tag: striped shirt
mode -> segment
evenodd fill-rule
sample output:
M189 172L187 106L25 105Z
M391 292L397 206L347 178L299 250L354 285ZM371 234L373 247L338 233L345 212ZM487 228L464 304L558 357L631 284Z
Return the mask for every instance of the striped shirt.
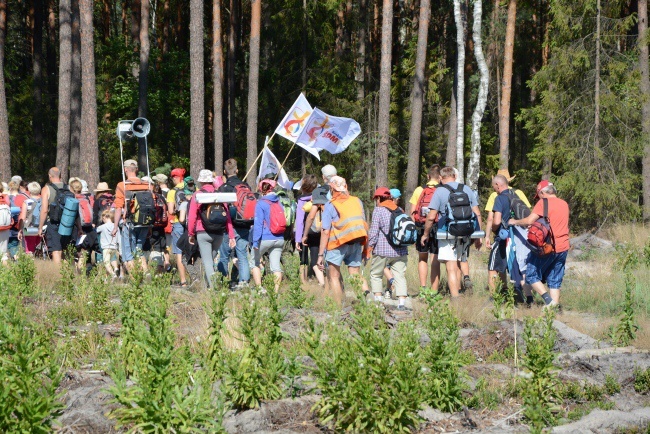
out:
M408 250L406 246L401 246L396 248L389 244L386 234L389 233L390 229L391 211L385 207L381 206L377 206L373 211L371 223L369 231L369 245L373 250L373 255L377 256L393 258L407 255Z

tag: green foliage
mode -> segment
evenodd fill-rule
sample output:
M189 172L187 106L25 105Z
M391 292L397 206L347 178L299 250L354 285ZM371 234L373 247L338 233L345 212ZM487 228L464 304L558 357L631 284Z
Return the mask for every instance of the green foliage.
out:
M554 419L551 404L558 397L557 389L558 383L554 372L555 368L553 363L555 355L553 351L557 333L553 326L554 314L550 309L545 311L544 317L538 318L525 317L524 326L524 341L526 345L526 351L523 357L523 365L529 373L529 377L525 381L522 392L524 404L524 413L531 426L531 431L540 432L544 427L552 424Z
M629 345L636 337L636 332L638 331L639 327L637 323L634 307L633 291L637 283L629 270L625 275L625 299L622 311L620 315L619 322L612 337L614 342L623 346Z
M299 259L296 255L292 255L285 258L283 263L285 270L285 275L289 280L289 284L284 296L284 302L287 306L299 309L305 308L313 305L314 297L313 295L309 295L303 290L300 275Z
M501 282L496 287L492 296L493 300L493 307L492 312L496 320L499 321L508 318L514 314L515 297L514 286L512 285L508 285L504 288Z
M605 385L604 383L605 393L608 395L612 395L618 393L620 393L621 390L621 386L615 376L608 374L607 374L605 378Z
M227 317L227 313L226 309L228 298L228 293L222 290L216 290L211 293L211 306L207 310L210 323L206 364L213 377L214 381L223 373L224 369L225 350L223 337L224 331L224 323Z
M33 259L21 251L18 256L15 262L10 264L9 271L13 285L17 292L15 293L25 296L30 296L35 293L36 285L35 279L36 275L36 267Z
M639 393L644 394L648 394L650 391L650 368L644 369L636 368L634 371L634 390Z
M502 389L500 385L495 386L490 384L485 377L480 377L476 383L476 387L470 399L468 399L467 404L468 408L473 408L481 410L483 409L496 410L499 405L503 402Z

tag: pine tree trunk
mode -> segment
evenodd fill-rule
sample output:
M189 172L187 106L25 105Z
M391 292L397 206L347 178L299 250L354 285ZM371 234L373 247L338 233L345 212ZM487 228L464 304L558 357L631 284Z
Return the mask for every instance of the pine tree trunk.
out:
M4 73L5 47L7 24L7 0L0 0L0 179L4 180L8 180L11 175L10 144L8 118L8 113L6 99Z
M43 34L43 0L33 0L34 14L33 43L33 93L32 128L33 142L34 148L40 150L41 157L38 165L42 165L45 156L43 142L44 127L43 120L42 104L43 88L43 42L42 38Z
M303 0L303 18L305 25L302 26L302 59L301 74L302 84L301 89L303 93L306 91L307 83L307 70L308 36L308 27L306 24L308 23L307 4L307 0ZM305 150L301 148L300 150L301 154L301 172L303 178L306 174L307 154Z
M214 114L213 131L214 137L213 141L214 145L214 160L215 170L218 175L222 173L224 157L223 140L223 84L224 80L223 73L223 53L221 19L221 0L213 0L213 18L212 27L213 39L212 50L213 72L213 108Z
M601 0L597 0L597 16L596 21L595 48L596 52L595 69L595 87L594 100L595 104L594 113L594 148L598 153L600 150L600 119L601 115L600 112L600 100L601 94L600 89L601 67Z
M70 147L70 176L78 176L80 168L80 147L81 125L81 63L80 30L79 0L72 0L72 73L71 88Z
M643 217L645 221L650 220L650 79L649 50L647 37L648 29L648 15L647 0L638 0L638 33L639 55L639 67L641 75L640 89L642 97L642 135L644 146L644 151L642 164L643 186Z
M424 98L426 87L425 69L426 65L426 53L427 49L429 24L431 9L430 0L421 0L420 3L418 36L417 43L414 80L411 96L411 120L409 136L409 152L407 170L406 197L410 197L412 193L418 185L420 165L420 154L422 127L422 117Z
M203 41L203 0L190 0L190 113L190 172L192 176L197 177L200 170L204 168L205 164L204 103L204 64Z
M465 89L465 32L460 0L454 0L454 14L457 31L457 75L456 109L457 114L456 129L456 167L459 173L458 182L463 182L464 168L464 131Z
M141 0L131 0L131 37L133 44L137 47L140 37L141 8Z
M457 99L456 95L457 91L457 83L456 70L454 70L454 78L452 88L449 119L448 125L448 136L446 154L445 165L453 167L456 165L456 156L457 134Z
M164 0L163 7L162 22L163 26L162 31L162 55L164 56L168 53L169 49L170 31L170 17L171 11L170 0Z
M499 167L502 169L508 169L509 161L509 143L510 121L510 106L512 86L513 64L513 57L515 33L516 17L517 0L509 0L508 12L504 53L504 62L502 83L501 100L499 118L500 118L499 125L500 150Z
M249 64L248 99L247 128L247 169L253 174L257 173L256 168L254 163L258 154L257 145L258 103L259 68L260 56L260 32L262 7L261 0L251 0L251 26L250 45Z
M67 179L69 173L71 130L71 71L72 67L71 0L59 0L59 41L60 45L59 76L59 90L57 140L57 152L56 165L61 171L62 179Z
M377 186L387 186L388 182L388 162L390 131L391 67L392 63L392 37L393 15L393 4L392 0L383 0L382 13L381 50L380 77L378 127L378 141L376 147L376 155L375 170L376 182Z
M80 19L82 86L81 142L80 151L82 164L79 176L86 181L90 187L97 185L100 179L98 140L97 105L95 75L95 69L93 19L93 0L80 0Z
M103 42L106 43L110 39L111 17L111 2L108 0L102 0L102 30L101 28Z
M474 43L474 52L479 67L480 77L479 93L475 110L472 117L472 141L470 159L468 166L467 184L473 190L477 190L480 171L481 139L481 124L487 103L489 87L489 70L483 53L481 32L482 30L482 0L474 0L473 30L472 35Z
M228 75L227 79L228 93L228 105L229 152L228 154L229 158L235 158L234 149L236 137L236 79L235 75L236 69L236 53L238 44L239 16L239 0L230 0L229 34L228 37Z
M358 18L359 22L357 58L356 65L355 79L357 86L357 100L362 101L365 97L365 84L366 56L367 34L367 0L360 0L359 7L359 14Z
M48 40L46 54L46 69L48 92L48 103L49 109L53 114L56 110L57 92L57 74L56 70L57 66L57 42L56 38L57 34L56 29L56 0L48 0L47 36Z
M149 0L141 0L139 35L140 50L139 57L139 90L138 117L146 118L148 110L147 96L148 88L148 77L150 50L149 27ZM143 138L138 138L138 164L139 168L143 173L147 173L147 141Z

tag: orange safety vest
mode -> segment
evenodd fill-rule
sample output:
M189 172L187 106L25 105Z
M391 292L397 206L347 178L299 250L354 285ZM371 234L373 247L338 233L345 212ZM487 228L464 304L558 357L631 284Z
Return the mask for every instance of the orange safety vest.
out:
M364 245L367 243L368 224L365 220L362 204L357 197L345 195L335 195L331 202L337 211L339 215L338 221L332 223L327 246L327 250L332 250L353 241L357 241Z

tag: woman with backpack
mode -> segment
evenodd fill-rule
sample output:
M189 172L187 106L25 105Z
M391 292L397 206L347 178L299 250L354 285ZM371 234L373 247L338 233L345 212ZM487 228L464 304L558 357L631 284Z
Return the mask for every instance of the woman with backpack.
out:
M258 185L258 191L261 195L257 202L255 212L252 241L253 255L252 274L256 286L261 288L262 276L260 267L262 255L269 253L270 269L276 277L275 290L278 290L283 275L281 265L281 257L284 244L284 234L287 224L283 208L274 190L276 186L276 181L269 179L262 179Z
M296 232L295 234L297 250L301 252L301 268L309 264L309 270L314 272L308 274L316 277L320 286L324 288L325 282L324 273L317 265L321 228L322 214L325 203L327 203L327 194L329 189L325 187L315 187L309 193L309 201L302 205L299 198L296 222ZM305 176L301 189L305 195L307 183ZM314 175L309 175L314 178L314 186L316 179Z
M77 229L78 239L76 244L77 250L77 269L80 274L87 264L86 271L88 273L92 267L91 254L93 250L100 250L97 238L97 234L93 225L93 204L83 192L83 182L78 178L72 178L70 183L69 188L79 202L79 209L77 217Z
M38 234L38 230L41 206L41 186L36 182L32 182L27 185L27 189L29 194L29 198L23 201L19 218L19 227L18 238L23 244L26 254L32 255L35 251L36 247L40 241Z
M228 205L224 203L210 203L200 204L197 197L199 194L214 193L224 183L221 177L214 178L211 171L205 169L200 171L197 181L199 188L191 197L187 217L187 227L190 245L197 243L203 263L208 289L213 287L212 277L215 273L214 261L219 250L224 235L227 231L231 248L235 247L235 236Z

